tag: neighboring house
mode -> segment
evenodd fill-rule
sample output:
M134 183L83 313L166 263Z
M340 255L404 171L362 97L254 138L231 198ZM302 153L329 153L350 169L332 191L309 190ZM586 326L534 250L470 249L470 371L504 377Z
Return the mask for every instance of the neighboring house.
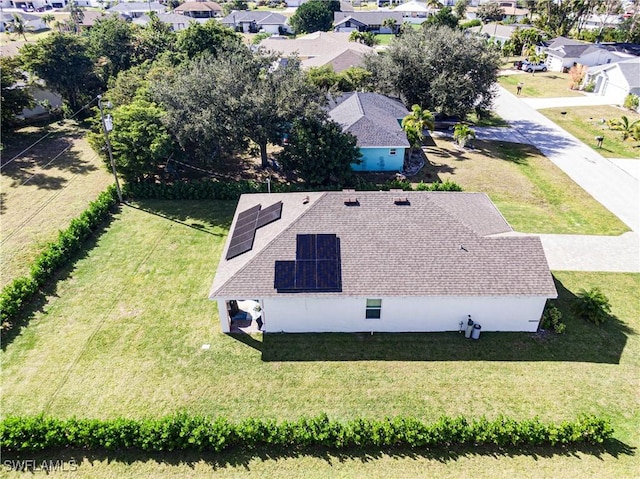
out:
M584 84L594 83L594 94L610 99L612 104L622 105L627 95L631 94L640 95L640 58L635 57L629 59L610 64L592 68L588 70L585 77Z
M29 31L36 31L48 28L46 24L42 22L41 17L31 14L19 12L0 12L0 32L4 32L8 29L10 32L11 28L11 24L14 19L14 15L21 17L26 26Z
M108 18L108 15L115 16L119 16L117 12L105 11L84 11L82 21L80 25L81 29L86 30L90 30L100 19L104 19Z
M295 54L301 61L303 68L317 67L330 64L337 73L351 67L362 66L365 54L375 52L374 48L355 42L349 42L349 33L321 32L316 32L293 39L280 36L273 36L263 40L258 46L265 51L278 54L285 57Z
M50 2L46 0L0 0L0 9L12 9L14 8L29 11L45 8ZM62 2L66 4L66 0L59 0Z
M198 19L222 17L222 8L217 2L203 1L188 1L175 8L172 12L179 14Z
M509 40L516 29L522 30L532 28L530 25L510 24L505 25L498 23L489 23L487 24L469 28L468 31L476 33L494 41L498 42L502 44Z
M26 120L48 116L50 110L59 110L63 104L63 99L59 94L49 89L45 86L44 82L40 80L28 86L28 90L34 99L35 103L34 108L28 109L24 109L20 115L17 115L18 118L22 118ZM44 103L48 104L48 109L43 106Z
M632 57L632 55L608 49L599 44L594 44L570 39L563 37L558 37L550 42L547 47L541 50L547 54L546 63L550 71L562 71L568 69L577 64L584 65L590 67L621 61Z
M401 120L410 113L403 104L398 101L377 93L352 92L346 93L337 99L329 112L329 117L342 126L343 130L355 136L362 155L362 163L358 165L354 164L353 169L357 171L402 171L404 163L405 155L411 149L405 133L400 125Z
M132 18L137 18L149 13L151 11L158 13L165 13L166 7L158 2L122 2L109 8L109 12L116 12L125 17Z
M529 10L524 8L520 8L517 6L517 2L503 1L498 2L504 13L503 19L507 18L511 18L517 22L519 22L523 19L529 15ZM472 20L478 18L477 13L478 8L481 4L489 2L481 2L476 5L472 5L467 8L465 15L468 20Z
M334 12L334 30L337 32L350 32L354 31L380 33L384 34L395 33L390 29L381 25L390 18L395 20L398 27L403 24L403 16L402 12L388 11L364 11L362 12Z
M184 15L172 13L158 13L157 16L160 21L171 26L172 30L176 32L187 28L190 23L201 21ZM132 23L143 26L148 24L152 19L146 14L132 20ZM208 19L204 19L203 21L208 21Z
M458 331L466 326L468 315L486 331L537 331L547 299L556 298L557 293L539 236L516 235L485 193L400 191L350 192L319 192L241 195L209 296L218 302L221 332L236 331L237 304L242 300L252 300L251 316L260 318L261 329L267 333L340 332L421 332Z
M623 20L622 15L600 14L592 14L587 17L580 26L584 29L591 30L597 30L607 28L618 28Z
M277 34L290 31L287 22L287 18L283 15L278 13L267 11L233 11L228 16L221 20L222 23L237 31L241 31L245 33L254 33L263 32Z
M409 22L407 23L419 24L423 23L428 17L430 15L438 11L438 9L434 9L427 6L426 3L415 1L417 0L412 0L394 8L392 12L398 12L402 13L402 23Z

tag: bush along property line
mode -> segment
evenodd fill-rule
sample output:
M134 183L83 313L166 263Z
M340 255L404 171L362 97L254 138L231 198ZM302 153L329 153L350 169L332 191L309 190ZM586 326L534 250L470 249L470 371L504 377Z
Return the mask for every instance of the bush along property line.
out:
M339 450L350 448L385 448L394 447L423 448L448 447L457 445L513 447L532 446L554 446L563 447L580 444L600 444L612 437L613 429L609 421L593 416L580 416L576 420L557 423L543 423L537 418L519 421L503 417L492 420L484 418L469 420L463 417L442 417L429 425L413 417L399 417L379 420L357 419L344 423L330 420L326 415L309 418L304 417L294 422L278 422L266 419L247 419L238 423L232 423L223 418L210 419L183 413L162 418L138 420L120 418L111 420L79 419L59 419L40 416L30 417L7 417L0 422L0 446L3 451L30 452L54 448L70 448L117 450L137 450L154 452L190 450L220 452L238 447L245 449L270 448L300 449L318 447Z
M267 184L249 180L232 182L222 182L214 180L195 180L187 182L161 183L133 183L125 185L124 192L127 197L135 199L191 200L237 200L242 194L251 193L267 193ZM364 191L373 191L395 189L402 189L408 191L413 189L412 185L408 180L390 180L382 184L378 184L362 181L355 185L356 189ZM421 191L462 191L461 187L454 182L448 180L444 182L428 183L419 183L415 189ZM271 182L271 191L275 193L282 193L300 191L311 191L310 187L300 184L290 184ZM335 188L322 188L323 192Z
M19 314L36 293L60 268L64 266L81 250L84 243L100 226L108 217L117 203L117 197L114 185L110 187L98 196L79 217L72 219L68 227L60 232L56 241L48 243L32 264L28 275L16 279L4 287L0 293L0 317L2 338L12 329Z

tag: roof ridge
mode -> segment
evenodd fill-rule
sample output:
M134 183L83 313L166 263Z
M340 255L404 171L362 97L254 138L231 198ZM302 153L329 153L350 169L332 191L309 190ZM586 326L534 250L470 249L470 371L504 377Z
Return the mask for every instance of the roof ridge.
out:
M269 242L265 244L263 248L249 260L240 268L217 288L216 291L220 290L239 274L247 269L252 263L279 238L286 232L290 230L295 223L296 223L310 211L314 209L319 202L327 195L326 191L321 193L321 195L304 211L300 215L290 222L288 226L276 234ZM213 292L209 292L209 297L211 297Z

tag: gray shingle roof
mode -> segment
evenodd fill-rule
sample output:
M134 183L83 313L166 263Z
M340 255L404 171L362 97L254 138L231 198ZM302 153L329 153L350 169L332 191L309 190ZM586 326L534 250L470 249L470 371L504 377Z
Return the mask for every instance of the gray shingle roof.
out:
M166 7L158 2L123 2L109 8L110 11L125 13L132 12L140 12L149 11L164 12L166 9Z
M382 11L381 12L375 11L367 12L353 11L351 12L334 12L334 24L338 24L349 17L366 25L381 25L385 20L390 18L395 19L399 26L403 23L402 12Z
M264 194L242 195L236 214L259 203L264 207L283 200L282 219L257 230L253 251L225 260L229 239L222 254L210 298L279 297L304 293L277 293L274 287L275 260L295 260L296 234L335 233L341 242L342 293L314 293L321 296L397 296L404 297L427 296L537 296L556 297L557 293L539 237L509 235L512 230L484 193L416 192L326 192L322 193ZM397 206L392 199L397 196L407 196L411 205ZM345 196L357 196L360 206L345 206ZM309 196L308 204L303 202L304 196Z
M410 145L405 134L398 121L405 117L409 112L400 102L376 93L351 92L344 95L336 101L337 105L329 113L329 117L341 125L344 131L351 133L358 139L358 147L409 147Z
M282 14L266 11L234 11L223 19L220 22L224 24L233 24L254 22L259 25L285 25L287 18Z
M625 79L628 83L630 88L636 88L640 87L640 58L634 58L629 60L618 62L614 65L617 65Z

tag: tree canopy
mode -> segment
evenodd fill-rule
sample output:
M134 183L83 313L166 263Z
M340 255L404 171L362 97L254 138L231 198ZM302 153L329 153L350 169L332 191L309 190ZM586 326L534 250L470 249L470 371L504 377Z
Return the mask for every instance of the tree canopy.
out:
M452 13L451 7L446 7L442 8L434 15L429 16L427 20L422 24L424 28L428 29L434 26L445 26L453 29L458 27L459 17Z
M505 15L504 9L495 0L490 2L484 3L478 6L477 13L477 17L481 19L485 23L495 21L499 21L503 19Z
M332 6L327 2L320 0L310 0L297 8L296 12L289 20L291 26L296 33L311 33L317 31L330 31L333 21L333 13Z
M58 92L74 112L97 91L99 83L94 73L94 65L88 54L88 49L84 39L72 34L60 33L53 33L33 43L25 44L20 51L20 56L26 69L44 80L50 88Z
M367 56L365 60L366 66L372 73L372 83L382 93L401 97L404 103L408 105L416 104L431 111L464 117L477 107L488 110L493 98L493 86L497 78L497 73L500 62L499 53L488 47L482 39L465 36L463 32L445 27L430 27L422 30L408 30L390 45L385 55Z
M26 108L33 106L33 98L26 87L26 76L22 71L19 63L16 58L0 56L0 83L1 101L2 107L0 108L2 133L4 133L14 125L15 121L15 115L19 114Z
M103 80L106 84L110 78L115 76L121 71L129 69L133 63L134 53L134 27L132 24L114 16L105 16L98 19L86 35L88 48L87 51L90 57L96 60L101 66L103 73Z
M177 51L184 54L189 60L199 55L208 54L215 56L230 47L240 45L242 41L240 36L231 29L212 19L204 23L199 23L193 22L185 29L180 31L177 35L176 47Z
M296 120L293 124L288 144L284 149L280 158L285 171L294 172L310 187L326 187L347 186L352 184L354 177L352 163L361 163L361 154L357 144L357 140L353 135L343 132L340 125L332 121L327 121L317 118L305 118Z

